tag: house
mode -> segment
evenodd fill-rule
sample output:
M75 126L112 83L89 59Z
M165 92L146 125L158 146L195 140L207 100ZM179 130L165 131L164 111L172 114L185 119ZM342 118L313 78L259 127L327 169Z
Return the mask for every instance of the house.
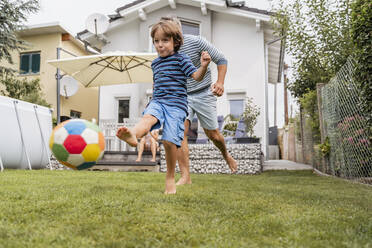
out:
M203 36L217 47L224 54L228 61L228 71L225 82L225 94L217 100L218 115L241 114L244 108L244 99L251 96L254 102L260 109L261 113L254 131L254 135L261 138L264 154L268 154L268 83L280 83L282 78L283 43L279 37L275 37L270 23L270 17L273 13L247 7L241 4L236 6L229 1L219 0L138 0L116 9L116 14L108 16L110 23L107 31L100 35L93 34L86 30L77 34L79 39L102 52L114 51L118 50L144 52L151 52L155 51L151 41L150 32L152 25L158 21L162 16L172 15L176 16L181 20L183 32ZM140 84L104 86L100 88L99 120L108 119L115 119L120 123L123 118L135 118L140 116L152 94L152 82ZM216 65L211 65L213 79L216 80Z
M19 52L13 51L12 55L14 63L13 65L5 64L3 65L19 71L18 76L21 80L22 78L31 79L39 78L42 90L47 102L52 105L53 110L53 117L57 117L57 98L57 91L56 68L46 63L47 60L56 59L59 53L59 58L66 58L74 56L82 56L91 54L91 52L87 52L83 43L79 40L73 37L69 31L58 23L41 24L29 26L17 32L18 37L26 42L30 45L26 49ZM69 97L59 96L60 100L60 116L65 117L90 119L98 117L98 89L94 88L85 88L77 83L78 89L77 93ZM63 79L63 72L60 73Z

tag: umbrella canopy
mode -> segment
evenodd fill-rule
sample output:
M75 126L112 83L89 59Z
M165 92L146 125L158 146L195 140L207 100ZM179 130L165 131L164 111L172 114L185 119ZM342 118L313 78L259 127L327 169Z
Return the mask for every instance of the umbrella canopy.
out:
M149 83L153 81L153 76L151 68L151 63L158 55L155 53L146 53L124 52L119 51L117 52L111 52L97 55L77 57L46 61L50 64L58 68L67 74L71 76L81 83L86 87L93 87L107 85L133 83Z

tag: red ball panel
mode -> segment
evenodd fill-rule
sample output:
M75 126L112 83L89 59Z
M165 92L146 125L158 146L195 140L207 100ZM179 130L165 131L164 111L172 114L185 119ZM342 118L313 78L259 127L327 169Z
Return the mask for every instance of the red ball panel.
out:
M83 151L86 146L86 143L83 138L79 135L69 135L66 139L64 143L64 145L67 151L71 154L79 154Z

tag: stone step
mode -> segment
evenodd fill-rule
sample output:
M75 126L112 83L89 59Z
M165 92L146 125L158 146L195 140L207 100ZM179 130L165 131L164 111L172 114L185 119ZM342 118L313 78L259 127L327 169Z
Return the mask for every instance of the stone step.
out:
M101 160L98 162L110 161L115 162L113 161L124 162L133 162L137 159L138 153L137 151L105 151L103 156ZM148 162L152 159L152 155L151 151L144 151L142 155L142 161ZM161 158L160 157L160 152L157 152L156 155L157 159Z

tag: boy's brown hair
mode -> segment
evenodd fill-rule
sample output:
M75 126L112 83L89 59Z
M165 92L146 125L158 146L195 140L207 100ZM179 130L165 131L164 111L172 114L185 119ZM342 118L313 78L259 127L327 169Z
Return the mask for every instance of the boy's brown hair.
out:
M173 38L174 46L174 51L177 52L183 44L183 36L179 26L173 22L161 20L157 24L153 25L152 29L151 30L151 36L153 40L156 32L157 31L160 29L162 30L167 37L169 37Z

